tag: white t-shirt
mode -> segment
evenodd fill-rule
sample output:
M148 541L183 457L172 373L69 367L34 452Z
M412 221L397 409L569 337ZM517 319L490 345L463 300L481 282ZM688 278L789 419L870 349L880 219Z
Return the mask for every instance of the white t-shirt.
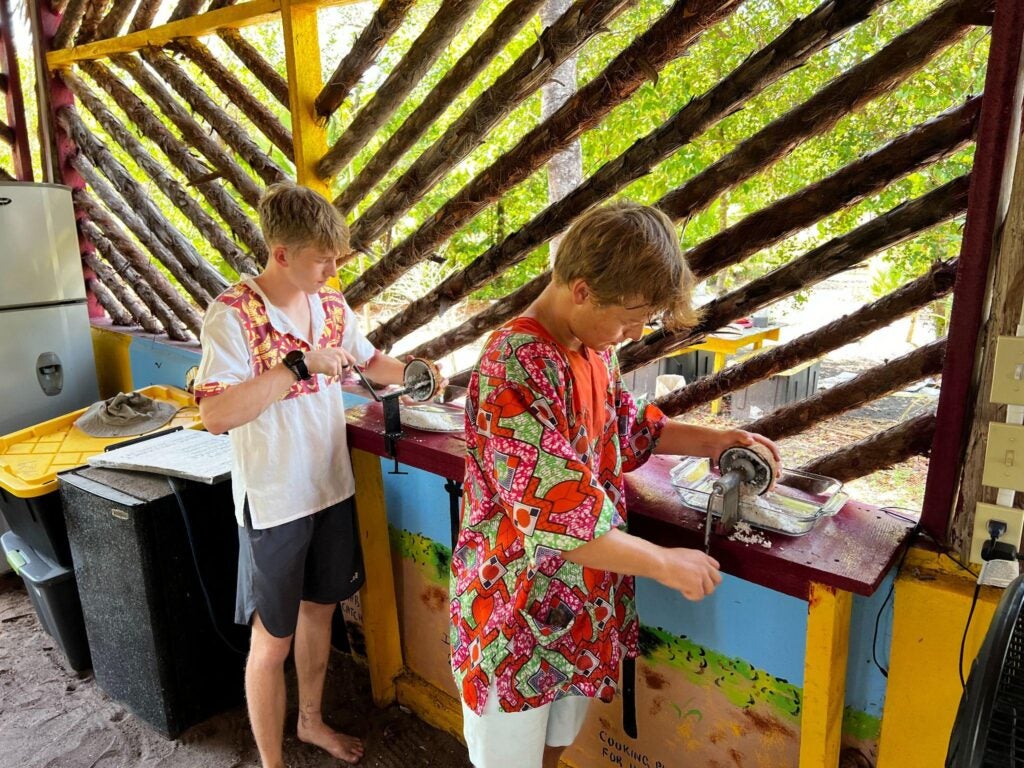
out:
M230 430L233 456L233 491L237 523L244 525L243 506L247 496L252 526L257 529L273 527L316 512L354 495L354 481L348 449L342 387L339 378L315 374L310 381L298 381L284 397L266 408L255 420ZM283 312L269 302L254 280L246 279L219 295L207 308L201 335L203 354L196 381L196 399L221 393L230 386L249 380L277 365L288 351L342 345L361 365L370 359L376 351L360 330L354 314L339 292L326 288L308 298L314 339L308 339Z

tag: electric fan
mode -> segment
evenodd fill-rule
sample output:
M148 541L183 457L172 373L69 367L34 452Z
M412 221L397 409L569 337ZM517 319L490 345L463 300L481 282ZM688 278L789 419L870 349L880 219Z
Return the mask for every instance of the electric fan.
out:
M998 606L980 651L974 662L956 715L946 760L946 768L1024 768L1024 575L1018 577L1009 585Z

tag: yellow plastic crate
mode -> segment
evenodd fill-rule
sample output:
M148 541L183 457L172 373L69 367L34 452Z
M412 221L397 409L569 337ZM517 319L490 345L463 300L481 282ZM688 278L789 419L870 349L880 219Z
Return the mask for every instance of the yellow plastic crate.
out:
M34 498L56 490L58 472L85 465L89 457L103 452L109 445L130 439L134 436L94 437L75 427L74 422L88 409L84 408L76 411L0 437L0 487L18 498ZM191 394L177 387L153 385L137 391L153 399L174 403L181 408L168 423L154 431L159 431L179 426L187 428L202 428L198 408Z

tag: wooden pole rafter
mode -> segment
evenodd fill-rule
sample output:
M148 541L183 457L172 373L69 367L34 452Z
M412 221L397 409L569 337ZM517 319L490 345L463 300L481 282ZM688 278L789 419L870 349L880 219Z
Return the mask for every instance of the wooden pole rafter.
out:
M287 80L278 73L276 69L265 59L259 51L246 40L237 29L221 29L217 34L235 55L261 82L280 104L286 107L289 105Z
M315 111L322 119L331 116L344 101L351 90L374 61L384 46L397 30L416 0L383 0L369 22L364 28L351 48L326 83L315 101Z
M938 262L924 275L873 302L797 338L749 357L714 374L702 377L656 400L656 404L668 415L676 416L810 360L821 357L847 344L853 343L951 292L956 273L956 262Z
M186 55L260 131L291 161L295 159L291 133L269 109L226 67L212 55L207 46L197 40L181 38L167 47Z
M442 5L400 61L344 130L339 138L320 160L317 166L318 175L325 180L333 176L351 161L402 104L461 30L463 24L479 5L482 0L444 0Z
M481 173L449 200L415 232L394 248L350 286L347 294L357 305L362 302L366 291L379 292L383 283L389 283L427 256L488 205L526 178L587 130L595 126L617 105L625 101L645 82L694 43L706 27L733 11L737 2L678 2L644 34L640 36L599 75L575 94L542 124L529 132L510 150ZM379 328L377 337L385 347L403 334L405 328L422 323L435 313L438 306L450 306L453 297L443 295L452 289L450 285L437 286L436 292L405 309L386 330Z
M259 271L252 257L242 251L226 234L222 225L205 212L184 187L168 174L166 169L118 119L85 83L69 72L61 75L77 97L110 136L131 156L134 161L156 184L168 199L188 218L191 223L239 275L255 275ZM149 139L159 142L167 157L184 173L197 170L185 159L187 158L198 164L188 153L188 149L168 134L144 131ZM222 207L232 214L244 215L233 200L214 181L196 185L218 213Z
M439 182L446 172L481 144L490 131L520 103L540 88L556 67L583 47L589 40L606 29L606 25L636 0L577 0L572 7L529 48L447 128L443 135L421 154L412 164L353 224L351 229L353 247L364 251L393 225L400 216Z
M695 328L679 332L655 332L620 349L619 359L622 369L628 372L693 343L700 337L715 330L744 315L762 308L854 266L871 256L907 240L932 227L955 218L965 211L970 178L967 174L916 198L906 201L860 226L811 250L788 263L704 305L701 319Z
M336 205L346 215L399 161L427 131L430 127L487 66L508 44L542 4L545 0L512 0L465 54L451 68L396 131L361 169L336 200Z
M924 456L930 453L935 435L935 411L930 411L907 420L801 466L802 471L823 475L847 482L893 466L916 456Z
M746 430L763 434L774 440L779 440L799 433L816 424L877 400L925 378L941 372L946 349L946 338L941 338L881 365L874 366L848 381L814 394L798 402L785 405L765 416L742 426Z
M107 256L111 264L123 274L128 274L129 268L150 286L156 294L181 322L198 339L203 320L198 312L156 267L151 260L126 233L112 214L83 188L72 193L76 208L84 212L90 224L95 227L112 248L126 263L122 266Z

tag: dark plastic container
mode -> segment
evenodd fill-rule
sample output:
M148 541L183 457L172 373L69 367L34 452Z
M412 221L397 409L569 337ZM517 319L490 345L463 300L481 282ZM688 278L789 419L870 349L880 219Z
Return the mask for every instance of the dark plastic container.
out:
M66 658L69 666L76 672L83 672L91 668L90 653L79 595L73 571L56 563L41 555L16 533L12 531L0 535L0 541L6 560L23 579L29 596L42 626L58 645Z
M60 488L97 683L105 692L164 735L174 738L187 728L243 702L243 671L249 629L234 624L238 530L234 515L230 481L212 485L190 482L182 484L185 517L165 476L86 467L59 474ZM203 579L200 583L193 554L193 544Z
M0 487L0 510L10 530L14 532L36 552L66 568L73 568L65 521L59 495L56 486L51 493L27 498L20 498Z

